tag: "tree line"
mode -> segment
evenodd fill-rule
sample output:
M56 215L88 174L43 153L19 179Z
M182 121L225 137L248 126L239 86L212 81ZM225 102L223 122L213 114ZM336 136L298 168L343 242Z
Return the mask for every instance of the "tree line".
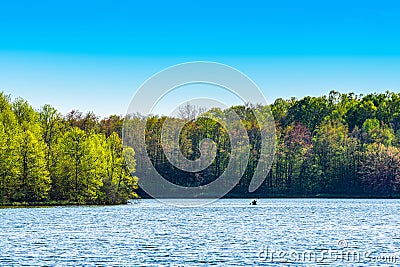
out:
M18 98L13 101L5 93L0 93L0 203L26 202L30 203L43 202L93 204L112 204L125 203L128 199L136 197L137 177L132 176L125 163L124 154L128 161L134 162L134 152L132 148L123 148L121 140L117 133L122 126L122 119L118 116L111 116L100 121L94 114L89 112L85 115L77 111L73 111L63 116L52 106L46 105L36 111L25 100Z
M197 186L207 184L220 176L228 165L230 152L230 140L225 128L212 117L219 117L233 110L238 114L250 140L249 148L250 152L248 165L238 185L227 196L319 196L388 197L399 196L400 180L400 94L390 92L361 95L331 91L328 95L319 97L308 96L301 99L276 99L274 103L268 106L247 105L235 106L225 110L216 108L206 111L206 115L193 119L197 113L194 107L183 108L180 113L180 118L168 118L164 116L156 116L142 117L136 114L129 117L131 130L135 131L140 122L146 120L146 151L137 151L138 177L145 177L149 166L140 166L142 157L150 156L152 164L167 179L173 183L184 186ZM179 148L184 156L193 161L200 157L199 145L204 138L212 139L216 144L216 158L208 168L197 173L191 173L180 170L169 163L163 151L177 149L161 142L162 129L166 119L171 120L184 121L185 125L180 134ZM266 182L253 194L248 193L248 188L260 158L260 127L254 114L273 115L276 128L276 151L271 170L264 170ZM174 127L173 123L168 123L169 127Z
M17 98L13 102L8 95L0 94L0 203L21 202L60 201L79 203L122 203L133 197L146 195L137 185L138 178L147 176L149 167L144 165L148 156L156 170L172 183L184 186L198 186L212 182L224 172L230 160L231 145L229 136L224 126L213 118L220 118L232 111L237 113L249 137L249 160L240 182L227 196L252 196L367 196L388 197L399 196L400 180L400 94L391 92L360 95L331 91L328 95L317 97L308 96L301 99L277 99L269 106L249 105L236 106L223 110L216 108L207 111L188 106L181 110L179 118L172 118L164 116L142 116L138 114L130 114L125 117L114 115L101 119L91 112L84 114L75 110L64 116L48 104L35 111L24 99ZM200 142L207 137L216 143L216 156L211 165L198 173L186 172L175 167L169 162L164 150L177 149L167 144L162 144L162 134L164 123L168 118L170 126L185 124L179 135L179 150L186 158L193 160L200 158ZM248 187L261 157L261 130L256 115L273 116L276 129L275 155L271 169L264 170L265 181L255 193L249 194ZM135 153L132 148L123 146L121 141L125 122L130 132L140 131L144 121L146 149ZM136 176L132 176L125 161L137 163ZM208 116L197 116L204 112Z

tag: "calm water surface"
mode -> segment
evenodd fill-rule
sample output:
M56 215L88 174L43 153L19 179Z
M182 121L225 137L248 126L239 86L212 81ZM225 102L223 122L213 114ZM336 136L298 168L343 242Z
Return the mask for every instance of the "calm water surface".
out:
M346 200L324 199L260 199L257 206L249 206L249 199L223 199L203 207L185 208L171 207L153 200L143 200L134 205L98 207L67 207L0 209L0 266L158 266L162 265L181 266L222 266L262 266L266 265L317 266L395 266L400 265L400 200Z

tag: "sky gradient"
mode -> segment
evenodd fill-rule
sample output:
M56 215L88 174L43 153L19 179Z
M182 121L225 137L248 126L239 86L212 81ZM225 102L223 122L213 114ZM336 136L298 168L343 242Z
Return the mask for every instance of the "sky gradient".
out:
M0 5L0 90L15 97L23 97L37 108L49 102L64 114L74 108L84 112L92 111L101 116L112 114L124 114L135 91L147 78L166 67L188 61L203 60L219 62L235 67L250 77L261 89L269 102L279 97L287 98L326 94L333 89L345 92L368 93L389 90L398 92L400 87L400 4L395 1L331 1L236 1L204 1L193 3L143 1L139 3L131 1L8 1ZM167 107L160 107L160 112L167 111Z

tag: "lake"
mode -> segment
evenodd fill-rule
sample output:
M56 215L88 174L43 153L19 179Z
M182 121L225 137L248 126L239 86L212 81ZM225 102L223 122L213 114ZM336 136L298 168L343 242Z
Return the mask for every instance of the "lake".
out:
M279 265L283 263L305 266L337 265L356 266L391 266L400 264L400 200L300 199L259 199L257 206L249 206L250 199L223 199L202 207L180 208L166 205L155 200L140 200L138 204L117 206L98 206L0 209L0 266L160 266L164 265L183 266L202 266L206 265L247 266Z

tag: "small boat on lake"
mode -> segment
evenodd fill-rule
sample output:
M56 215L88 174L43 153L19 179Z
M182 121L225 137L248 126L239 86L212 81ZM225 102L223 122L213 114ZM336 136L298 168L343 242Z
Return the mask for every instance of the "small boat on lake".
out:
M138 199L131 199L127 201L127 204L139 204L140 202L140 200Z

